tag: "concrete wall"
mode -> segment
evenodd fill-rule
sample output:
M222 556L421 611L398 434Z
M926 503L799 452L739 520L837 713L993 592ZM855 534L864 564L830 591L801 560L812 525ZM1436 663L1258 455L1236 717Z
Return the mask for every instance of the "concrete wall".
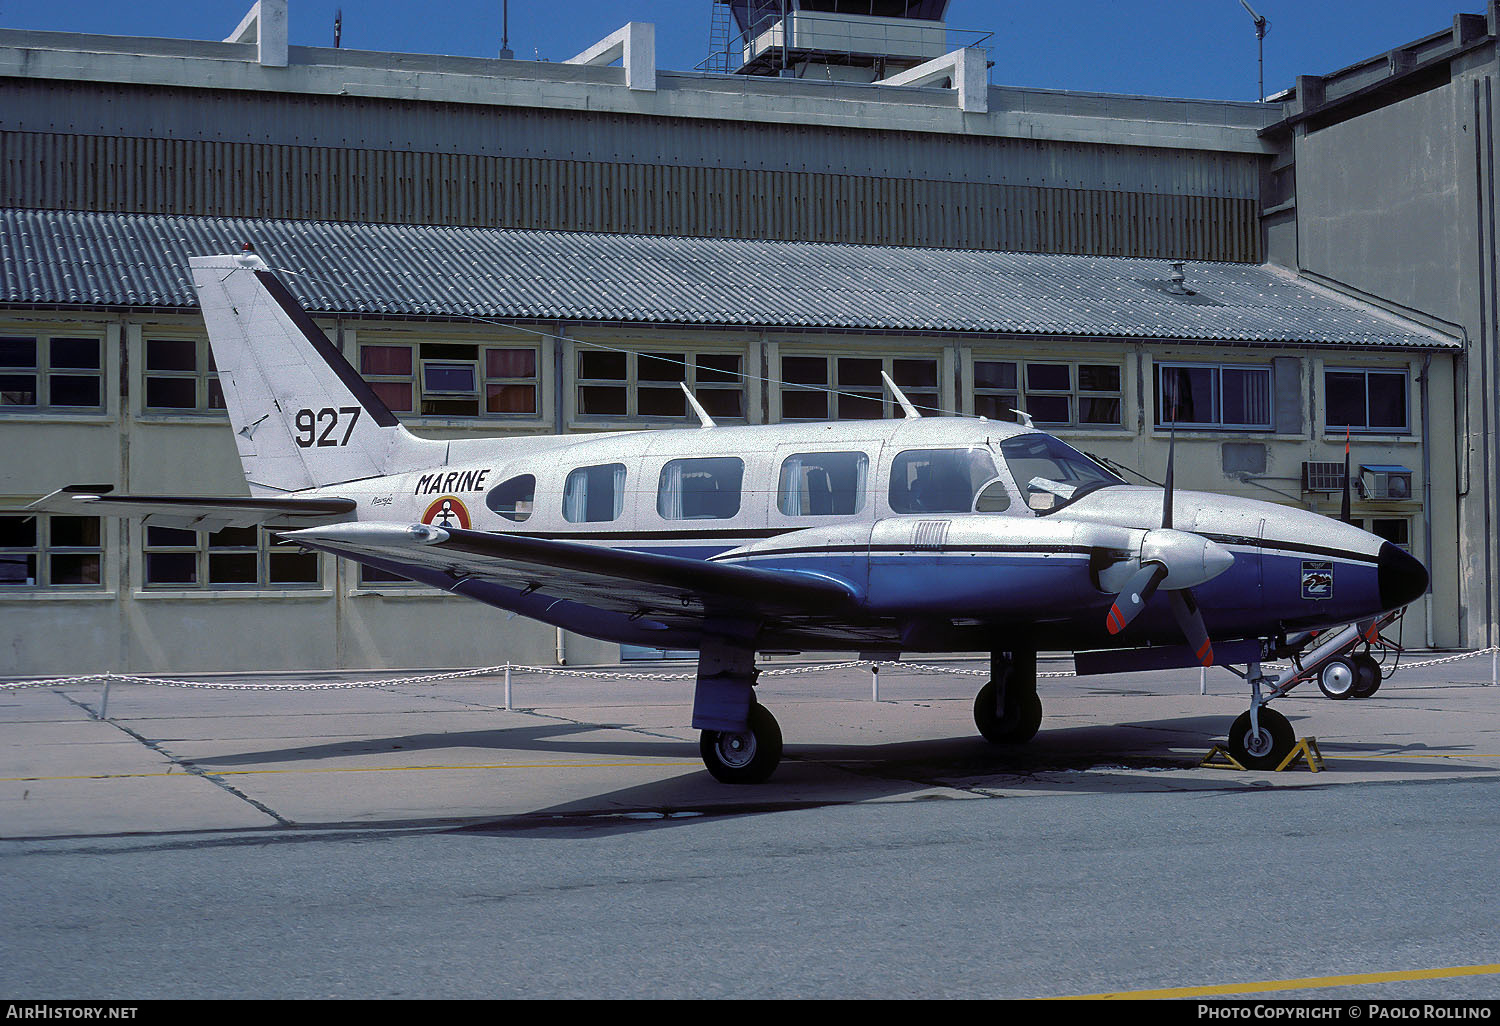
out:
M1434 574L1434 593L1453 596L1458 608L1458 645L1485 646L1500 642L1500 467L1494 422L1500 407L1500 305L1498 301L1496 131L1500 126L1500 65L1493 40L1483 38L1484 19L1460 18L1453 34L1420 41L1426 51L1441 46L1457 48L1451 59L1416 69L1406 81L1396 76L1380 91L1369 82L1305 81L1292 110L1302 110L1273 166L1288 166L1295 182L1293 197L1263 220L1269 257L1308 276L1465 338L1467 348L1456 364L1451 395L1439 374L1433 376L1432 438L1452 437L1454 447L1432 446L1435 528L1442 545L1456 549L1455 580ZM1396 51L1387 66L1375 61L1348 71L1349 76L1387 76L1414 60ZM1344 90L1348 97L1320 108L1320 92ZM1496 9L1492 3L1488 31L1495 31Z

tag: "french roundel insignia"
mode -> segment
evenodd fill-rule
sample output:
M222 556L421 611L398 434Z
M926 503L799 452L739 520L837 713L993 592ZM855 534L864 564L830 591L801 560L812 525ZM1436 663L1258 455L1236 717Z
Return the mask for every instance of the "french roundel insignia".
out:
M452 496L443 496L430 504L422 516L422 524L445 528L470 529L471 522L468 510L459 498Z

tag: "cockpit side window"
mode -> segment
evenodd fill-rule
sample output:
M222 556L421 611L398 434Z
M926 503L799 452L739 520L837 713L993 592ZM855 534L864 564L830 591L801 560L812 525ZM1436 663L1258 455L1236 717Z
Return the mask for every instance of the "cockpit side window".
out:
M486 505L492 511L509 520L516 522L523 522L531 516L534 507L536 484L536 477L530 473L510 478L489 490L485 498Z
M788 456L782 463L778 485L777 501L779 512L789 516L856 515L864 506L869 459L864 452L824 452L820 453L799 453Z
M744 462L737 457L711 457L671 460L664 466L659 480L657 508L660 515L667 520L730 519L737 515L740 509Z
M622 512L625 489L626 468L624 464L616 463L574 469L566 478L563 500L564 519L570 523L591 523L610 522L618 519Z
M1025 494L1029 508L1044 514L1061 508L1087 493L1108 485L1124 483L1122 479L1053 436L1038 432L1013 436L1000 443L1000 451L1015 481Z
M968 513L974 508L975 500L982 487L997 476L995 465L987 450L979 448L909 450L898 454L893 460L888 494L892 510L897 513Z

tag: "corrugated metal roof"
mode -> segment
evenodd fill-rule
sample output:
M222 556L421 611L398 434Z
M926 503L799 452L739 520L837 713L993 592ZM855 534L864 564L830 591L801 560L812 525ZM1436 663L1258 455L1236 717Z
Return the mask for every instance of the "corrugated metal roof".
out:
M237 251L248 240L311 313L737 326L764 328L1059 335L1249 343L1429 348L1455 347L1457 341L1265 266L1193 262L1185 270L1190 296L1166 289L1172 267L1162 260L724 239L674 238L608 234L9 209L0 211L0 303L15 305L190 308L196 305L187 268L187 257Z

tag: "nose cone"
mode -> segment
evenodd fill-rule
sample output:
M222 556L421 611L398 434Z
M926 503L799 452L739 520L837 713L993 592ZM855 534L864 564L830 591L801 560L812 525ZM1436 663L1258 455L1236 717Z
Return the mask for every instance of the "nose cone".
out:
M1407 605L1427 592L1429 581L1428 572L1421 562L1394 544L1387 542L1381 546L1378 556L1378 585L1382 610L1393 610Z

